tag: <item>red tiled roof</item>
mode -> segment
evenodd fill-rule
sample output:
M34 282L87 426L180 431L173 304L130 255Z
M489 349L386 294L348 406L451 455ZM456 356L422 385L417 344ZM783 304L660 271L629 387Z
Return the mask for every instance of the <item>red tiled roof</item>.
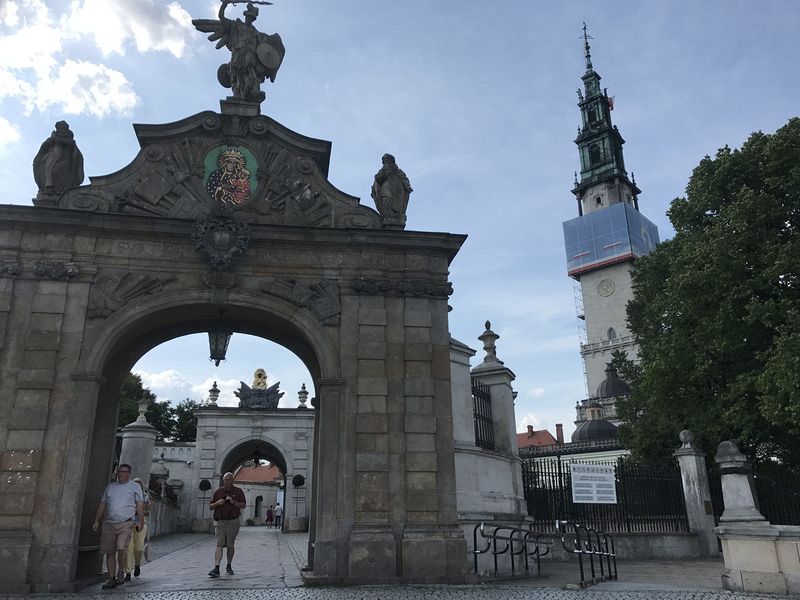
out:
M534 446L545 446L558 444L556 438L547 430L531 430L516 434L518 448L524 448Z
M273 465L261 465L256 467L246 466L240 467L234 476L234 482L245 483L271 483L283 480L283 475L279 469Z

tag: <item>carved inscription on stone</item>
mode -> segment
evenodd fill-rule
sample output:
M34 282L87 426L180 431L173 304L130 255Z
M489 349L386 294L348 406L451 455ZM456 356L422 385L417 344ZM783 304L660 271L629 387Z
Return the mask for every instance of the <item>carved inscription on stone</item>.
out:
M360 278L353 281L352 288L363 295L374 295L383 294L389 291L396 291L406 296L434 298L446 298L453 293L451 282L445 282L421 279L407 279L399 280L364 278Z
M67 280L71 279L79 274L79 268L74 262L64 262L40 260L35 263L34 272L38 279L44 279Z
M120 270L108 270L99 272L96 276L90 294L87 313L90 318L106 318L130 301L142 295L155 293L161 291L163 285L175 278L161 278L152 275Z
M324 280L314 283L306 283L291 279L270 279L263 284L262 291L288 300L294 304L311 310L323 325L337 325L340 319L341 309L338 284L332 280Z

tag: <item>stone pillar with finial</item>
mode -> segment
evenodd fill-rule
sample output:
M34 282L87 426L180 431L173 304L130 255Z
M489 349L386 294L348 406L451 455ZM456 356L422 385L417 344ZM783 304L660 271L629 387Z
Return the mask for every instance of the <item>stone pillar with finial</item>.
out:
M132 468L131 478L140 477L147 488L152 466L155 441L157 430L146 419L146 413L150 400L144 396L138 403L138 410L139 414L136 420L123 428L122 433L122 445L120 457L120 464L129 464Z
M300 409L306 409L310 408L306 405L307 400L308 402L309 393L306 388L305 382L303 383L301 388L298 392L298 400L299 404L297 408Z
M516 375L498 359L496 342L501 337L492 330L490 321L485 322L485 331L477 338L482 342L485 355L482 362L471 370L472 379L480 381L489 388L495 447L495 452L507 456L513 461L512 472L511 491L515 499L515 512L522 514L526 513L522 483L521 468L516 440L516 423L514 407L515 394L512 385Z
M216 407L219 398L220 392L219 388L217 387L217 383L218 382L214 381L212 387L208 390L209 394L206 402L206 406L212 407Z
M715 525L705 458L706 454L694 446L695 435L690 430L682 430L678 436L682 446L673 452L680 469L688 523L690 532L697 534L702 555L710 557L719 555L719 545L714 529Z
M486 320L485 331L477 338L482 342L485 355L481 364L471 370L472 378L479 380L490 388L492 414L494 429L495 448L498 452L517 453L516 438L516 431L514 407L514 392L512 386L515 376L497 356L496 342L500 336L491 330L491 323Z

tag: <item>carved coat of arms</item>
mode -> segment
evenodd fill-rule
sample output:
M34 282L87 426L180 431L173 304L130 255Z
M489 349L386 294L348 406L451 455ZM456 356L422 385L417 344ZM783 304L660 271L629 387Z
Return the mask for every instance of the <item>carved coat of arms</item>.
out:
M196 222L193 229L192 237L197 251L205 255L214 269L221 271L229 267L247 248L249 243L248 228L246 224L225 216L219 216Z

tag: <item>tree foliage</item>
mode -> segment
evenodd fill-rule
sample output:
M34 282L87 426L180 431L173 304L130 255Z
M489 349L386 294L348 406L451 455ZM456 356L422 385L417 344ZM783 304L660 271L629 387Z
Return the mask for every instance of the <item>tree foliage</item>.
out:
M633 388L630 398L619 403L620 415L626 423L619 431L623 439L641 459L664 460L677 445L679 430L691 429L704 449L712 454L724 439L737 439L752 460L775 457L794 464L800 464L800 223L800 119L795 118L774 134L754 133L739 150L722 147L713 158L706 156L694 170L684 197L675 199L667 213L677 233L648 256L637 261L633 278L634 298L628 305L628 323L639 344L639 365L616 363Z
M149 401L147 410L145 414L147 420L157 431L157 440L162 441L194 441L196 437L196 420L193 414L194 410L198 407L198 403L188 398L184 399L174 407L167 401L158 401L156 396L149 389L144 387L140 376L131 372L125 379L120 389L120 401L118 417L118 427L123 427L135 421L138 416L138 401L145 396Z

